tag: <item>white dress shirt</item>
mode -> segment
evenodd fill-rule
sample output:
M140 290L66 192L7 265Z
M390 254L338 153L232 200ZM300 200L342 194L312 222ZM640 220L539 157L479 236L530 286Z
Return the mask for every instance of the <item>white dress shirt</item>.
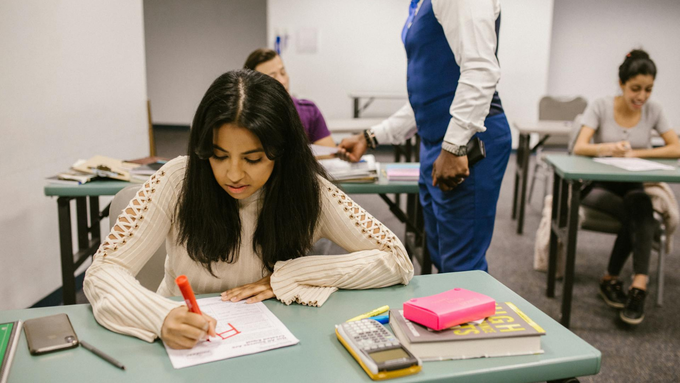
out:
M449 111L451 118L444 138L445 142L459 146L466 145L475 133L485 131L484 121L489 112L491 100L500 77L500 67L495 53L497 44L495 22L500 13L500 0L432 0L433 13L442 26L449 45L460 68L460 76L454 98ZM402 108L379 124L371 128L380 144L400 144L413 135L416 131L416 120L411 106L408 102Z

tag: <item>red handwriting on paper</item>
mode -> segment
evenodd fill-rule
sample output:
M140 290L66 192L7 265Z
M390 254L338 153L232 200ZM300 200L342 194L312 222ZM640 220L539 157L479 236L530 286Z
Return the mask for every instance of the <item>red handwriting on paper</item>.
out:
M227 326L229 329L220 333L216 334L223 340L227 339L236 335L240 334L241 332L234 327L231 323L227 323Z

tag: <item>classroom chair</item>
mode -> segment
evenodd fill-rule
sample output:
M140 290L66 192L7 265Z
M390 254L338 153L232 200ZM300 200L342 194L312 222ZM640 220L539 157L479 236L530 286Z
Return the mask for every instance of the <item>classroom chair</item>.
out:
M586 99L582 97L568 98L564 98L549 96L544 96L539 102L539 121L572 121L585 110L587 103ZM534 166L532 179L529 188L527 200L530 204L532 197L535 183L537 178L543 179L544 186L543 201L548 193L551 172L544 159L543 149L548 148L566 148L569 140L562 137L539 137L539 142L536 146L536 162Z
M616 199L621 200L621 198L615 194L605 190L599 189L585 190L589 188L589 184L585 184L582 192L587 192L586 196L582 199L580 209L581 220L580 223L580 229L589 231L617 235L621 227L620 221L613 216L597 209L597 205L601 205L601 201ZM656 302L657 306L663 306L664 280L664 266L667 242L666 227L662 214L655 211L654 216L656 226L655 229L653 248L658 254L657 281L657 297ZM572 154L574 144L581 128L581 114L574 121L568 147L569 154Z
M164 276L164 269L166 254L165 244L163 243L136 276L141 285L150 290L155 292L160 284ZM117 217L128 205L142 185L134 184L119 191L114 197L110 205L110 217L109 215L110 230L115 225Z

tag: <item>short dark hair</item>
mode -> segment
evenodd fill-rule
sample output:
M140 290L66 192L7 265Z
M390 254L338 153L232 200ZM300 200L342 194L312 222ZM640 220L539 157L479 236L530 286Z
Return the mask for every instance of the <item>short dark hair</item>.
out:
M259 65L263 63L271 60L275 58L278 54L273 50L266 48L261 48L252 52L248 57L244 65L244 69L248 69L253 70Z
M215 179L209 160L214 154L214 131L226 124L233 124L247 129L260 139L267 157L275 162L271 176L263 187L263 201L252 243L253 251L261 257L264 267L271 272L276 262L304 256L312 247L313 235L321 213L320 176L326 177L321 165L315 160L291 97L278 81L264 74L249 70L237 70L225 73L214 81L199 104L192 123L185 176L180 194L177 212L178 228L178 244L185 245L190 258L200 263L211 273L213 262L236 263L242 238L238 201L227 194Z
M634 49L626 55L625 59L619 67L619 78L622 84L624 84L630 79L639 75L650 75L655 79L657 71L655 63L651 59L648 53L641 49Z

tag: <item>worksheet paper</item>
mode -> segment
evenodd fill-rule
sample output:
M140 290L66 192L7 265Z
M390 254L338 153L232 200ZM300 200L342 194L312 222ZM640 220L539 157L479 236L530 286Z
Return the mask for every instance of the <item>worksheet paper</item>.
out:
M237 302L223 302L220 297L197 299L201 311L217 320L216 331L219 337L211 337L209 341L200 341L194 348L187 350L174 350L165 345L173 367L177 369L234 357L256 353L297 344L299 341L275 315L261 302L246 305L245 301Z
M310 147L315 157L326 156L334 155L337 153L338 149L337 147L332 147L324 146L313 144L311 144Z
M674 170L675 167L639 158L607 157L609 158L594 158L593 161L614 166L630 171L641 171L664 170Z

